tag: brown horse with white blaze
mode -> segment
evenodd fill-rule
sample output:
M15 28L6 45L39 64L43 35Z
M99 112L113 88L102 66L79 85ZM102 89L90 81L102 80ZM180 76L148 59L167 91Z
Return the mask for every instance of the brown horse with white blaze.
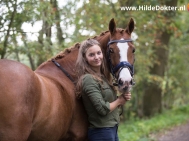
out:
M78 43L71 48L67 49L63 52L59 53L56 57L53 58L54 62L50 60L43 63L34 71L19 62L3 59L0 60L0 141L83 141L87 140L87 125L88 127L87 117L81 101L76 98L74 90L75 86L74 82L78 79L75 73L75 64L80 44ZM112 19L109 24L109 31L104 32L93 38L100 42L104 56L107 60L108 74L112 73L115 78L116 78L118 87L121 92L128 90L132 86L134 55L134 47L131 38L131 34L134 28L134 22L132 18L125 29L117 28L114 19ZM69 74L73 81L63 73L60 68L62 68Z

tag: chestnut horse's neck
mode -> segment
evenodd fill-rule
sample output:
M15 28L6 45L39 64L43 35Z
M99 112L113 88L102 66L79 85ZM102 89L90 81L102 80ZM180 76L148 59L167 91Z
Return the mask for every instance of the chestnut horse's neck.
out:
M58 63L59 63L61 67L65 69L65 71L67 71L71 77L75 80L77 79L77 77L75 73L75 64L77 59L78 53L80 47L80 43L76 43L75 45L71 47L66 49L62 52L59 53L59 54L52 58L53 59ZM56 77L55 75L58 73L64 73L50 60L46 62L45 62L38 67L35 72L50 77ZM102 50L104 54L105 55L106 55L107 45L110 39L110 32L108 31L104 31L106 32L103 32L99 35L92 38L96 40L101 44ZM108 71L107 73L109 73Z

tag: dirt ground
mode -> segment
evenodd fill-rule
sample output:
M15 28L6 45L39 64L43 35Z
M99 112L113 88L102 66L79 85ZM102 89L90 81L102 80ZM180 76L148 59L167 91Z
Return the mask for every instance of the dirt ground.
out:
M152 140L155 141L189 141L189 120L187 123L177 126L165 131L159 132L161 133L151 135Z

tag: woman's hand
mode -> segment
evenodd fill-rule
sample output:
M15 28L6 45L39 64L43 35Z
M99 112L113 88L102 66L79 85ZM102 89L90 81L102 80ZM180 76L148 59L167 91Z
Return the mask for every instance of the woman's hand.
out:
M127 93L121 95L125 98L126 101L130 101L131 99L131 93L129 93L131 92Z
M125 101L129 101L131 98L131 93L129 92L124 94L123 94L118 97L120 104L121 105L123 105L127 102Z
M127 102L125 101L129 101L131 98L131 93L129 92L130 93L126 93L119 96L118 97L116 100L110 103L110 112L114 110L117 106L123 105Z

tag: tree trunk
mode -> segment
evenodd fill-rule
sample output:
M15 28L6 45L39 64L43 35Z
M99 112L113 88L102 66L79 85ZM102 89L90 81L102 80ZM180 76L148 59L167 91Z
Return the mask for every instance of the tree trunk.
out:
M37 66L38 66L42 63L47 59L45 54L51 53L52 51L51 47L52 45L51 37L52 35L52 24L48 17L51 16L52 12L50 8L48 10L48 6L51 5L52 5L52 0L50 0L50 4L49 5L48 1L41 0L41 3L44 5L46 5L46 7L42 9L41 13L40 13L42 16L42 22L43 20L42 28L39 32L38 41L40 45L39 47L40 53L40 55L38 55L38 59L36 65ZM42 36L46 35L46 38L45 38Z
M60 23L61 20L59 11L58 7L57 0L55 0L51 3L53 3L53 8L55 12L55 19L56 21L57 35L58 42L61 46L62 44L62 43L64 40L63 36L63 32L61 28Z
M16 39L16 35L14 35L13 38L13 42L15 47L14 51L16 56L16 60L19 62L20 62L19 51L18 46L19 46Z
M153 75L163 78L166 70L168 59L168 55L169 49L168 47L171 35L172 35L170 31L166 30L162 31L161 30L160 28L157 32L155 41L159 42L153 46L155 52L154 52L157 58L156 62L154 62L154 66L150 69L150 74ZM146 83L145 87L145 92L143 98L143 112L144 116L151 116L155 114L156 113L160 113L162 110L162 97L161 95L162 91L160 85L152 82L153 83ZM173 13L176 11L167 11L164 15L164 16L167 20L166 26L169 25L171 20L175 14ZM167 1L165 4L165 5L170 6L176 6L177 4L177 0L173 0L171 1Z
M22 41L24 42L24 46L25 46L27 52L26 53L27 56L29 60L30 66L32 70L35 70L34 60L33 59L30 52L28 45L26 41L26 38L24 34L22 34Z
M17 11L17 0L15 0L13 6L14 9L11 16L10 22L8 26L7 34L5 35L5 39L3 44L3 48L1 54L1 58L2 60L5 56L7 48L8 40L10 35L10 31L14 20L15 15Z

